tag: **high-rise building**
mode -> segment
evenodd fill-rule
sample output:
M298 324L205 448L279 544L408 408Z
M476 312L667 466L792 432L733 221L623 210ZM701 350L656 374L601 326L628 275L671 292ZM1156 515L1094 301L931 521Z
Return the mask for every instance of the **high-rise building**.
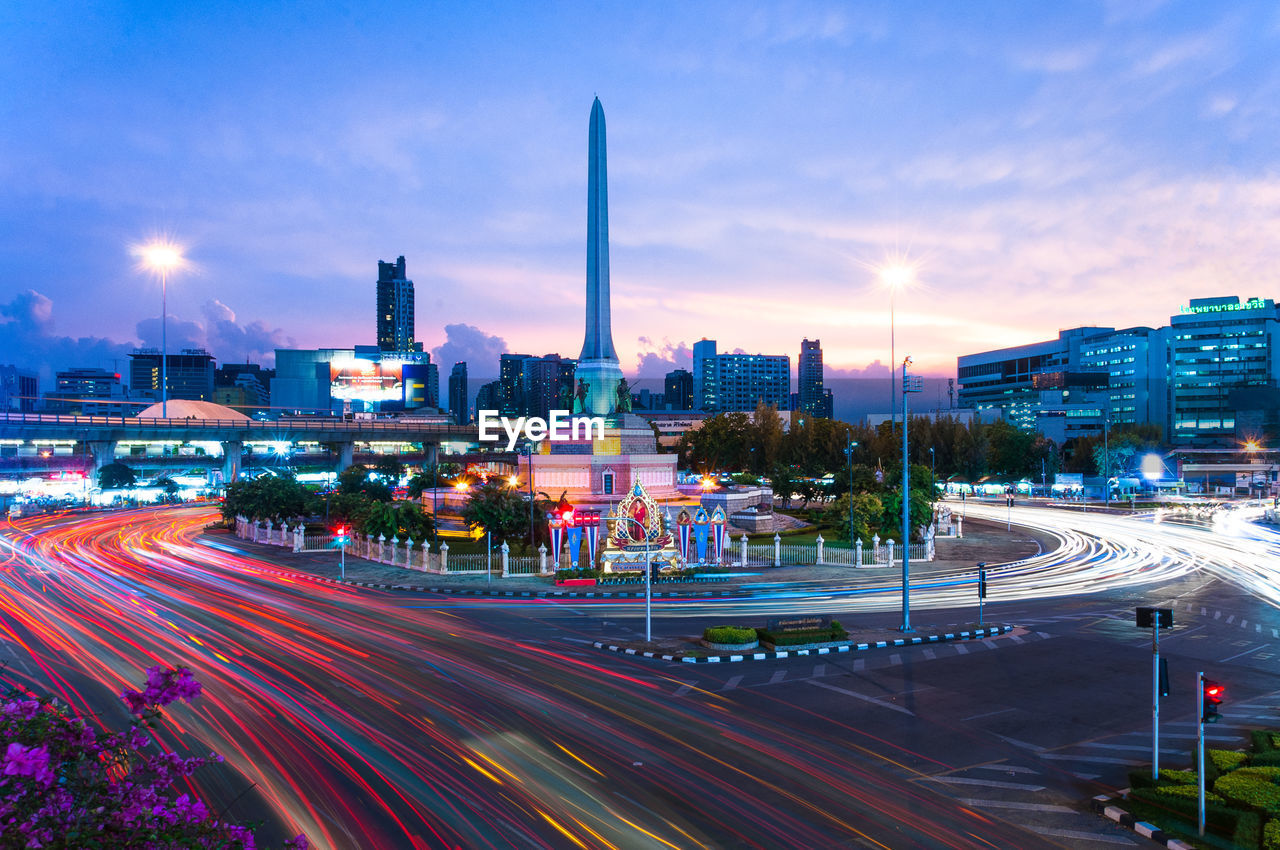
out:
M415 350L414 289L412 280L407 279L405 257L400 255L395 263L379 261L378 266L377 297L377 343L380 350L387 351L406 352Z
M46 412L79 415L126 414L132 411L125 403L126 393L119 373L98 368L72 368L55 373L55 390L44 395L43 408Z
M797 371L798 383L797 389L799 410L812 416L818 417L822 406L824 374L823 369L823 358L820 340L809 340L805 338L802 342Z
M1 366L0 371L0 409L27 412L34 412L38 399L38 375L34 372L14 366Z
M163 355L166 365L169 399L180 399L213 401L215 362L213 356L203 349L183 349L180 353ZM131 353L129 391L132 397L147 397L159 401L161 397L161 351L154 349L138 349Z
M1086 372L1106 372L1108 377L1105 399L1111 425L1142 423L1158 424L1167 434L1169 417L1168 396L1168 354L1169 328L1154 329L1145 327L1134 327L1082 340L1079 350L1080 368Z
M1235 411L1231 398L1231 391L1254 387L1275 387L1280 379L1280 345L1274 344L1280 336L1280 317L1273 299L1250 298L1242 303L1237 296L1194 299L1169 321L1169 372L1172 427L1169 438L1174 442L1196 446L1234 446L1236 439Z
M407 362L400 365L404 408L409 411L425 407L439 407L439 374L437 365L429 361L429 354L423 354L421 362Z
M461 361L454 364L448 379L448 399L449 411L454 422L459 425L465 425L470 423L470 409L468 403L467 364Z
M714 413L732 411L751 411L760 403L774 406L779 410L788 410L790 401L790 357L783 355L717 354L715 341L703 339L693 345L695 400L698 409Z
M566 406L561 404L562 398L567 395L571 398L573 392L576 361L556 354L549 354L540 358L530 357L522 361L522 368L519 411L521 415L547 418L553 409L572 409L572 405Z
M694 382L692 373L684 369L676 369L666 374L664 384L666 409L676 411L688 411L693 409L694 397Z
M476 411L495 410L501 410L502 398L502 385L500 380L483 384L476 396Z
M530 355L508 353L500 355L499 374L500 390L498 408L503 416L520 416L524 407L524 362L534 358Z

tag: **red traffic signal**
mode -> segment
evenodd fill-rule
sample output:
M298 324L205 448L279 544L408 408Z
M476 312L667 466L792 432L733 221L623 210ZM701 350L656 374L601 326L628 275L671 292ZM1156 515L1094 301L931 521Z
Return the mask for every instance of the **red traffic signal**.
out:
M1218 721L1220 717L1217 707L1222 703L1225 696L1225 687L1215 681L1207 679L1202 679L1203 699L1203 713L1201 719L1201 723L1213 723Z

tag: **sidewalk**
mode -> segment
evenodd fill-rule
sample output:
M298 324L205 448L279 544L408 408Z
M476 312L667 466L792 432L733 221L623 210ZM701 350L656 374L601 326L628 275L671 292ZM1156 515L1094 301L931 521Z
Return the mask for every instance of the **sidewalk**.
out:
M346 583L358 585L393 586L427 588L447 593L486 595L560 595L572 597L627 597L644 596L644 584L595 587L558 587L552 578L531 576L503 578L495 574L491 579L481 575L439 575L379 564L346 554ZM1052 538L1018 526L1008 533L1002 524L967 519L964 539L936 538L937 561L911 561L912 575L922 576L971 569L981 560L993 566L1035 555L1053 545ZM900 575L901 565L857 568L831 565L731 568L721 571L732 576L724 582L663 584L654 586L654 597L749 594L755 589L782 583L799 585L841 583ZM237 538L228 531L208 531L198 539L216 549L234 550L279 567L283 571L305 574L335 581L339 579L339 552L294 553L282 547L259 544ZM495 570L500 562L495 552Z

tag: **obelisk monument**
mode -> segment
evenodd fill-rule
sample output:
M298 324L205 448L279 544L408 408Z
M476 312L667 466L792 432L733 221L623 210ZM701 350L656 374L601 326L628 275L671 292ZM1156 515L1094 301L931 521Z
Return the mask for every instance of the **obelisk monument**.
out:
M589 127L588 173L586 298L586 322L584 342L575 373L576 382L585 383L588 392L580 412L590 415L609 416L616 412L618 383L623 377L611 333L608 232L608 209L605 118L598 96L592 104Z

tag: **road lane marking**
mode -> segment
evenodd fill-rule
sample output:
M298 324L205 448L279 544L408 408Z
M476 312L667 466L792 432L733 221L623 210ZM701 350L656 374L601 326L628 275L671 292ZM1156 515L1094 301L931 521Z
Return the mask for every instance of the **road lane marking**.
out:
M825 677L827 665L825 664L818 664L814 666L811 678L820 678Z
M902 658L901 654L894 653L890 655L890 665L898 665L902 664Z
M1031 791L1036 792L1045 790L1045 786L1022 783L1017 783L994 780L989 780L955 776L925 776L923 780L958 785L971 785L984 787Z
M853 668L854 672L859 672L865 670L865 659L861 658L858 658L854 660Z
M961 722L967 722L973 720L1001 714L1017 710L1013 707L974 715L969 717L963 718Z
M787 671L784 669L775 671L767 684L771 685L780 683L785 679Z
M970 769L989 770L1018 774L1039 775L1040 771L1027 767L1002 763L997 764L979 765Z
M1241 652L1223 659L1219 659L1218 663L1224 663L1239 657L1251 654L1266 647L1266 645L1264 644Z
M719 690L721 692L728 691L736 688L743 679L744 675L736 675L729 678Z
M922 649L922 653L927 660L936 660L936 653L934 650L927 648Z
M1127 745L1107 744L1095 742L1087 742L1079 745L1082 746L1119 751L1151 752L1151 745ZM1188 755L1190 751L1174 750L1170 750L1161 748L1161 753L1177 755Z
M1012 745L1039 753L1045 750L1045 748L1037 745L1025 742L1005 736L993 733L998 738Z
M965 655L969 654L969 649L961 643L952 644L956 653L960 655Z
M915 713L901 706L882 701L876 698L846 689L837 687L823 682L813 680L809 680L809 684L814 686L844 694L873 704L881 707L889 709L915 717Z

